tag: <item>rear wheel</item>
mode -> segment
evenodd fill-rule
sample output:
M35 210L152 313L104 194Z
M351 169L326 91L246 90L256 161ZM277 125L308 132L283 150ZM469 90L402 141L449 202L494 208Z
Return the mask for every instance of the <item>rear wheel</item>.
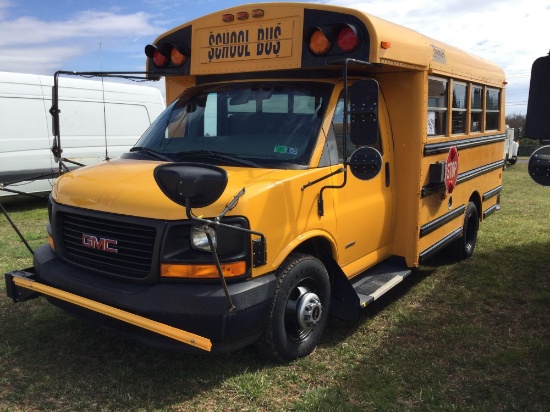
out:
M267 324L258 343L259 350L264 356L277 361L290 361L309 355L316 347L320 341L326 325L330 306L330 283L328 274L323 264L317 259L309 255L292 253L283 263L277 272L278 281L274 299Z
M477 240L477 236L479 225L479 220L477 208L473 202L469 202L465 213L463 231L463 236L453 244L453 251L458 259L466 259L471 257L474 251Z

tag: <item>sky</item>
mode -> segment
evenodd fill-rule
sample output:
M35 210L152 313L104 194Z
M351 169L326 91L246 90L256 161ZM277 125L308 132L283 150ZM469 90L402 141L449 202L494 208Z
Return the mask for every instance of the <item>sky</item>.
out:
M163 32L205 14L236 5L260 2L251 0L0 0L0 71L53 75L57 70L84 71L143 71L145 67L144 46L151 43ZM369 1L344 0L317 0L318 3L351 7L410 28L428 36L499 64L507 74L506 114L526 114L531 65L536 58L546 55L550 49L550 2L543 0L376 0Z

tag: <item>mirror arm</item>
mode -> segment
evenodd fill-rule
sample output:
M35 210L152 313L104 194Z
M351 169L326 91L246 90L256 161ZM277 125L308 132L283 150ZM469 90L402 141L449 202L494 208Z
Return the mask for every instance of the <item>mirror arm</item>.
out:
M217 253L214 243L208 230L205 230L205 232L215 263L220 281L224 290L225 295L227 299L229 306L229 312L235 312L236 308L232 301L227 285L225 278L223 274Z
M61 159L63 151L61 147L60 136L60 123L59 116L60 112L59 107L59 97L58 88L59 90L58 79L59 75L64 72L58 71L54 75L54 85L52 88L52 105L49 111L52 117L52 126L53 144L51 150L57 163ZM60 167L61 170L61 164Z
M345 168L340 168L335 171L322 177L312 181L310 181L306 184L301 187L301 191L303 191L307 188L320 182L332 176L343 172Z
M258 264L253 266L260 266L266 264L266 240L264 234L259 232L241 227L234 226L223 223L219 221L221 215L214 220L204 219L194 215L192 211L189 198L185 198L185 209L188 219L201 223L208 227L223 227L227 229L243 232L253 235L259 236L261 240L258 242L259 246L264 248L263 253L258 251L261 256L258 260ZM229 312L235 312L236 308L231 299L225 278L223 274L217 252L209 232L205 230L206 235L210 248L223 289L229 305ZM244 193L244 188L236 195L226 208L230 206L235 207L239 199Z
M264 243L266 239L263 233L244 228L239 227L219 222L220 221L214 220L205 219L196 216L192 213L191 208L189 205L189 200L190 199L186 198L186 211L188 219L205 224L209 226L219 227L223 227L232 230L240 231L254 235L259 236Z
M347 181L347 169L344 165L344 167L339 169L335 172L333 174L339 173L343 173L344 174L344 178L342 184L338 186L326 186L322 187L319 194L318 205L318 212L319 216L324 216L324 208L323 191L326 189L338 189L342 188L346 185Z
M347 161L348 157L347 152L348 128L349 105L348 96L348 78L347 74L348 70L347 71L349 59L345 59L342 68L343 72L344 90L344 97L343 120L343 158L344 168L346 168Z
M224 217L226 213L233 209L237 204L239 200L245 193L245 187L234 196L234 197L226 206L225 208L216 219L217 223L218 222Z

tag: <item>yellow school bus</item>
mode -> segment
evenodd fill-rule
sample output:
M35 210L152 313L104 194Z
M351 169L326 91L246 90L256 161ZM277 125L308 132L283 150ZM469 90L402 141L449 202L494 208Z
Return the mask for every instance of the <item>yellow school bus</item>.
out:
M202 17L167 31L145 48L148 78L166 78L167 109L122 159L72 171L57 179L49 206L48 244L36 249L33 269L7 274L8 294L18 302L41 295L73 314L159 347L220 352L235 350L255 343L261 352L274 359L288 361L310 354L320 342L329 315L351 319L436 253L452 253L459 259L472 255L480 222L499 209L503 167L505 74L497 65L380 18L349 8L297 3L267 3L238 6Z

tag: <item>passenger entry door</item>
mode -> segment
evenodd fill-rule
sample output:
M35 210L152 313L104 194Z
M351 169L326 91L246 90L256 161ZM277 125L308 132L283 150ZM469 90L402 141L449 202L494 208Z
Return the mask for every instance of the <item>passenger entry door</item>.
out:
M364 176L359 178L352 173L351 166L347 167L347 181L344 187L332 190L337 226L338 262L341 267L356 262L349 271L345 270L348 275L354 275L356 270L373 264L386 257L390 252L390 246L393 229L393 203L392 186L393 150L385 105L380 93L376 92L379 96L377 104L378 110L378 133L374 129L373 137L368 143L353 141L348 132L347 145L347 160L351 158L353 153L360 148L371 147L365 152L374 153L373 148L381 154L380 172L366 181ZM343 145L343 123L344 101L342 90L333 118L330 134L334 133L339 155L339 162L343 165L344 158ZM354 133L369 133L360 125L351 126L352 119L348 116L348 131L355 127ZM343 179L341 174L333 177L333 184L340 185Z

